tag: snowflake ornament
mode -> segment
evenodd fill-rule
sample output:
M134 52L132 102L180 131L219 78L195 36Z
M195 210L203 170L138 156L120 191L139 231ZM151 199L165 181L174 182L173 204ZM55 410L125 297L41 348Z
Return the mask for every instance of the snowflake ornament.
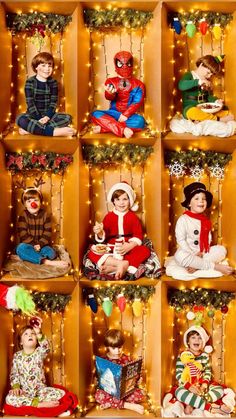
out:
M175 163L169 165L169 172L171 176L174 176L178 178L183 176L185 173L185 168L184 164L177 161L173 162Z
M190 167L191 177L197 180L201 180L200 179L202 176L204 172L204 168L203 170L199 165L197 165L195 166L191 168Z
M210 170L210 174L211 176L216 178L220 180L224 178L224 168L219 166L218 162L215 166L209 168Z

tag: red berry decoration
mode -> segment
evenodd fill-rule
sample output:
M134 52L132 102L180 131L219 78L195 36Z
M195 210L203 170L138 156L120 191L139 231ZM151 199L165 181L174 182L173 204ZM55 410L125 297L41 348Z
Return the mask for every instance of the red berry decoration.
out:
M221 307L221 311L224 315L225 314L228 312L228 306L223 306Z
M31 327L38 327L40 326L40 322L37 317L31 317L29 322Z

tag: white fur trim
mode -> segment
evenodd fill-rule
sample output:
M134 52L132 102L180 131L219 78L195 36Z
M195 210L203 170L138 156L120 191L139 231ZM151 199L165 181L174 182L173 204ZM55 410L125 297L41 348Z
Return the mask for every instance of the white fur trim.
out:
M136 244L140 246L142 243L142 242L139 238L135 237L133 237L129 239L128 242L133 242L138 243Z
M137 211L138 207L138 203L136 201L135 203L136 195L136 194L132 187L128 184L124 182L121 182L114 184L110 189L107 195L107 198L108 202L112 202L111 200L113 193L117 190L121 190L127 193L128 196L130 201L130 209L133 211Z
M95 234L95 239L98 243L102 243L105 239L105 233L103 230L103 233L102 238L99 238L97 234Z
M137 270L137 268L133 266L130 265L127 270L127 272L131 274L135 274Z
M112 255L111 253L105 253L105 255L104 253L98 261L97 264L98 268L101 268L102 264L106 261L109 256L113 256Z
M205 352L208 354L213 352L213 347L210 345L206 345L204 349L204 353Z
M9 287L9 288L6 295L6 308L8 309L17 310L18 308L16 304L16 292L19 287L20 286L15 285L11 287Z

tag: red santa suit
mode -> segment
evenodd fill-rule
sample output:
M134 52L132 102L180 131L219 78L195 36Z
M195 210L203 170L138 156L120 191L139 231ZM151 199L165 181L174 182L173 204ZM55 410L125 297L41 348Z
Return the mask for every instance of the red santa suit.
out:
M136 242L137 246L123 256L125 261L126 259L129 263L128 273L135 273L137 269L140 264L147 260L150 255L150 251L147 246L142 245L143 236L141 223L139 219L136 214L130 210L126 212L121 212L114 209L113 211L108 213L104 218L103 223L104 235L100 240L96 235L96 240L99 242L106 242L109 246L109 244L114 245L116 239L122 237L125 242ZM91 249L88 256L92 262L96 263L99 269L108 257L112 256L112 253L106 253L102 255L97 255Z

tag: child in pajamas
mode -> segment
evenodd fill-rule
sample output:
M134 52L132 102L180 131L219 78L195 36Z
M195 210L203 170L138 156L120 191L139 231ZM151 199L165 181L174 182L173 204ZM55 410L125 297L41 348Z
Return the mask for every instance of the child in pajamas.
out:
M197 105L206 102L214 102L223 105L223 100L219 99L211 94L212 86L211 77L221 72L221 62L224 56L217 56L207 55L198 59L196 63L196 68L194 71L188 72L183 76L179 82L178 87L182 93L183 107L183 116L187 119L195 121L214 120L224 122L226 122L234 120L234 116L227 110L221 110L215 113L207 113L201 110Z
M143 399L143 394L141 390L137 388L133 392L133 393L121 400L118 399L101 389L97 389L95 395L95 399L97 403L99 403L102 409L112 408L123 409L127 409L135 411L140 414L144 414L144 407L139 404ZM122 353L123 346L125 341L124 337L121 331L117 329L110 329L106 334L104 339L104 343L107 349L107 354L105 358L117 364L121 365L125 365L133 360L126 355Z
M185 201L180 204L187 209L179 218L177 221L175 231L178 248L174 256L175 260L179 266L181 266L187 269L188 273L192 273L198 270L206 270L213 269L220 272L224 275L230 275L233 271L233 267L219 263L224 260L226 256L226 251L225 247L220 245L210 246L211 242L211 223L204 213L206 209L211 206L213 197L211 193L206 190L206 186L199 182L194 182L184 188Z
M93 229L95 236L97 242L110 244L112 249L117 238L123 239L123 243L116 245L116 251L122 257L118 259L108 252L108 251L101 256L96 254L91 249L88 255L89 259L97 265L101 273L107 274L115 272L115 279L121 279L127 271L132 274L136 272L139 265L149 258L150 254L150 250L146 246L142 245L143 236L141 222L134 213L138 207L135 201L136 195L133 189L125 182L121 182L112 186L107 197L109 202L113 203L114 207L113 211L108 213L105 217L102 223L96 223Z
M192 326L184 333L184 344L188 349L195 356L195 360L202 365L201 376L198 381L193 383L189 382L182 382L182 374L185 367L184 363L181 360L179 354L176 364L176 378L179 384L179 385L175 392L175 396L178 401L184 403L185 407L184 411L186 415L190 415L194 409L197 409L209 411L214 414L223 415L228 415L234 409L234 397L229 398L225 397L226 387L212 381L212 375L208 351L209 352L213 351L211 346L205 346L209 338L204 328L200 326ZM230 403L226 401L230 399ZM232 389L231 392L233 394Z
M10 375L10 379L11 389L9 393L6 397L6 403L15 407L27 406L44 407L54 407L59 405L59 400L64 396L65 391L61 389L46 386L43 364L44 360L50 351L48 341L41 331L42 320L37 316L37 323L33 326L24 326L19 333L19 341L22 349L14 354L12 367Z
M75 130L68 126L71 122L71 117L69 114L61 113L56 113L56 109L58 98L58 84L56 80L51 77L54 66L54 60L51 54L47 52L41 52L34 57L32 61L32 67L36 75L27 79L25 86L25 93L27 105L27 112L17 116L16 123L20 127L19 132L22 135L31 133L32 134L47 136L71 136L75 134Z
M41 206L43 200L43 196L39 189L32 187L25 190L22 195L22 202L24 205L25 209L21 215L19 216L17 229L20 240L21 243L16 247L16 252L20 259L26 261L37 264L42 264L54 266L65 267L67 266L67 262L60 260L54 260L56 257L56 251L50 246L51 242L51 218Z

